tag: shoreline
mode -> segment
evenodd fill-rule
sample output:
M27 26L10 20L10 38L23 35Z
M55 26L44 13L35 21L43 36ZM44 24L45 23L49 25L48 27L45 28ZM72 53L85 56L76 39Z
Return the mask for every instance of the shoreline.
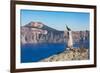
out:
M85 49L79 49L81 48L77 49L79 48L75 48L70 50L65 50L64 52L57 54L54 55L39 61L40 62L51 62L64 61L77 60L88 60L89 58L89 49L83 48Z

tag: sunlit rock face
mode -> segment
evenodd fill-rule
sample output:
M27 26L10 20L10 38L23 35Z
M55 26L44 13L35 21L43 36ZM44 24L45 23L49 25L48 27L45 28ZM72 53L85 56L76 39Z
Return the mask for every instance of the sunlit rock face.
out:
M45 24L44 24L41 22L31 22L25 25L26 26L21 26L21 44L34 43L67 43L68 39L67 31L63 30L65 31L60 31L50 27ZM89 38L89 31L82 31L80 34L80 31L73 31L72 29L72 36L73 42L79 42L81 36L82 37Z
M49 27L40 22L29 22L31 23L24 25L26 26L21 26L21 42L22 44L29 43L50 43L63 42L64 41L63 37L64 38L63 36L64 32L63 31L59 31L55 29Z
M26 27L35 28L42 28L44 24L40 22L30 22L30 23L26 25Z

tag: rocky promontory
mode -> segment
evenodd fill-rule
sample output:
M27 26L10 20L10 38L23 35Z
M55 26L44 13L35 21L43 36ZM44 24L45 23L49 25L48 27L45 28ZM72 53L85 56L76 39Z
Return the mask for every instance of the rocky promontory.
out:
M53 62L60 61L64 61L77 60L88 60L89 58L89 50L84 48L85 49L79 49L75 48L73 49L64 51L64 52L51 56L40 61L43 62Z

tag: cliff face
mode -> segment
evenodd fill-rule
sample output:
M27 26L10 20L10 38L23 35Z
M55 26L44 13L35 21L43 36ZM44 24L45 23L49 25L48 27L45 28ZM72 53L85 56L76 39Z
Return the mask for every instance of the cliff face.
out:
M65 42L66 44L67 40L67 36L68 38L67 31L60 31L47 26L44 24L40 22L29 22L31 23L24 25L26 26L21 26L21 42L22 44L31 43L64 43ZM89 31L82 31L80 34L80 31L72 31L72 35L74 42L78 42L79 41L81 37L89 38Z

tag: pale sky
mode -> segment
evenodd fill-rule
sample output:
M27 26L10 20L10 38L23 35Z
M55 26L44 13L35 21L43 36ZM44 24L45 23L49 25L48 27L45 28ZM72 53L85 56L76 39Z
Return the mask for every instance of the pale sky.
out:
M35 22L41 22L48 26L58 30L65 30L66 28L65 27L65 23L67 25L74 31L89 30L89 25L90 17L89 19L90 15L89 13L75 12L62 12L50 11L46 11L32 10L21 10L21 26L25 25L32 21Z

